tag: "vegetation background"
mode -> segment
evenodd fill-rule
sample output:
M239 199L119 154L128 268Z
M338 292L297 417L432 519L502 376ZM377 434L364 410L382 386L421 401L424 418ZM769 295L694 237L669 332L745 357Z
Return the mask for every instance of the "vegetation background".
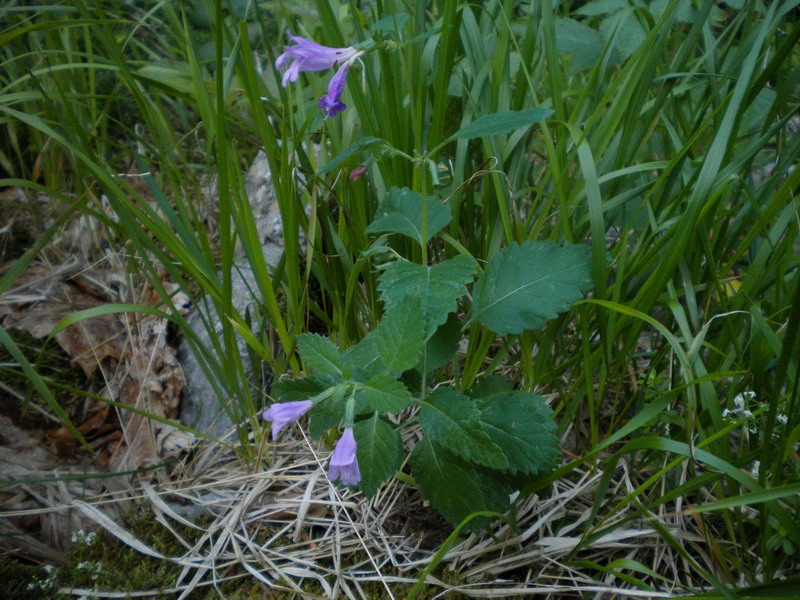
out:
M8 292L32 264L69 258L49 248L77 217L103 226L96 245L86 244L79 259L89 265L112 253L135 289L145 282L168 302L173 281L196 304L213 305L222 328L211 347L202 346L178 309L160 313L188 339L233 422L239 424L234 450L248 465L261 465L267 428L257 418L266 401L237 348L237 332L249 332L251 358L268 366L273 378L304 372L293 339L304 331L325 334L343 348L358 342L381 318L375 252L380 245L417 262L468 253L483 264L512 242L539 240L583 244L591 248L593 293L539 330L501 338L475 323L457 359L435 375L464 389L493 373L550 399L566 461L551 474L530 483L523 493L545 496L560 483L598 474L580 519L559 523L579 539L559 565L588 581L612 582L621 589L714 597L794 596L800 547L800 390L799 169L800 15L795 1L610 0L449 2L333 1L65 2L32 6L11 0L0 9L0 187L23 192L22 208L4 196L0 229L4 264L0 294ZM343 47L372 38L385 42L351 71L342 115L324 121L316 103L327 87L328 75L311 73L284 89L273 66L289 29L328 46ZM2 384L16 415L36 404L81 438L57 380L42 369L42 351L0 326ZM376 240L365 232L380 201L392 186L447 200L454 218L424 256L411 242ZM283 227L284 257L274 269L266 264L243 177L259 149L266 153ZM486 114L549 107L554 115L534 127L475 139L450 139L453 133ZM636 521L656 530L660 542L596 561L581 551ZM238 254L244 255L260 310L240 314L231 301ZM660 570L664 551L681 567ZM91 315L132 309L117 305ZM347 177L358 166L367 167L359 178Z

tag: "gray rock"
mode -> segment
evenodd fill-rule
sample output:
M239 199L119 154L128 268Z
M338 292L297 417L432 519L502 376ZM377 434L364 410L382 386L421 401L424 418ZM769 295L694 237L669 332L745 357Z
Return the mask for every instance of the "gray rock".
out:
M182 396L180 418L182 424L220 440L234 427L231 419L221 404L216 392L203 370L189 343L184 336L179 342L177 356L182 366L186 381ZM208 302L192 309L187 321L202 345L213 353L213 346L208 325L213 326L213 335L220 340L222 336L222 322L214 306ZM252 293L255 288L252 270L247 264L237 264L232 279L232 300L235 310L242 315L249 309L251 315L259 310L257 300ZM246 342L237 335L237 346L239 354L243 357L245 371L250 374L253 368L249 361Z
M180 419L182 424L219 439L231 432L234 424L220 402L228 399L220 399L209 381L186 339L182 338L179 343L177 356L185 374L186 382L182 397ZM266 263L271 267L276 266L283 253L283 229L269 167L264 152L259 152L247 174L246 189L258 230ZM242 316L249 309L251 315L260 313L259 302L252 269L245 260L239 260L235 267L232 280L232 302L236 311ZM222 326L220 317L211 303L203 303L193 308L187 320L202 345L209 350L213 349L208 324L213 324L213 335L220 340L222 333ZM245 372L249 374L253 373L253 366L249 361L246 342L237 335L238 354L243 357ZM244 251L237 247L237 257L244 259Z

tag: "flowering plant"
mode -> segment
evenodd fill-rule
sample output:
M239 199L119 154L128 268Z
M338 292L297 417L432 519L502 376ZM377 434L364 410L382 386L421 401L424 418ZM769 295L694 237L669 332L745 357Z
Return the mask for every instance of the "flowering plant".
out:
M308 411L311 437L320 437L325 431L345 427L330 460L329 479L357 487L369 498L401 468L408 468L415 486L454 525L468 519L474 511L503 511L516 491L560 463L560 453L550 409L542 397L514 388L504 379L490 376L449 386L460 370L457 352L464 333L482 327L501 336L513 337L542 326L545 320L556 317L591 288L591 252L585 245L558 246L551 242L513 242L493 255L482 268L463 246L432 264L428 263L429 244L450 223L452 206L441 200L406 188L390 187L364 231L378 238L363 254L364 262L382 260L377 288L385 312L375 328L356 344L341 349L326 337L308 333L294 337L307 376L274 383L271 393L284 402L268 409L275 430ZM553 111L540 107L485 115L470 122L424 154L412 157L379 138L361 138L316 172L320 177L361 152L372 150L410 159L422 180L430 175L437 185L435 154L452 140L480 138L515 131L546 119ZM339 67L319 105L328 118L347 108L341 99L348 70L367 47L329 48L290 33L294 45L287 46L275 65L284 70L283 85L296 81L300 71L318 71ZM402 258L389 245L389 236L408 237L419 247L422 265ZM452 363L455 377L446 376L437 384L437 372ZM364 164L351 172L349 180L356 181L367 168ZM418 427L406 428L408 422L418 423ZM478 527L480 519L468 523Z
M513 493L527 481L554 468L561 459L550 410L542 397L512 388L502 377L487 377L464 390L441 385L428 389L437 371L454 359L465 328L476 322L501 335L516 335L538 327L579 299L591 287L589 249L582 245L557 246L550 242L512 244L491 259L476 280L477 264L472 257L461 254L429 266L396 259L382 264L379 287L386 313L375 329L359 342L341 351L329 338L314 334L300 334L295 339L309 376L275 382L271 392L286 403L273 405L267 412L279 430L287 418L310 411L310 434L315 437L344 423L345 429L334 450L330 463L329 479L357 486L370 498L384 480L395 475L403 463L405 445L413 446L408 463L415 482L425 497L450 521L457 524L476 511L504 511ZM421 196L407 189L393 188L386 194L367 232L384 236L400 234L414 238L423 245L450 221L450 209L442 200L427 197L426 224L422 227ZM409 419L420 423L418 432L403 439L404 425ZM460 307L469 309L459 318ZM418 233L427 230L426 240Z

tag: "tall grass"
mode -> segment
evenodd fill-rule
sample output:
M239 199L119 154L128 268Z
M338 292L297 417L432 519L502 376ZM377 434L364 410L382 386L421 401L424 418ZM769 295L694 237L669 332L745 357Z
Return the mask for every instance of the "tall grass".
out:
M380 318L375 267L383 247L424 262L467 253L485 262L510 242L531 239L589 244L593 252L593 297L542 329L502 341L476 323L469 331L466 355L443 374L466 389L480 376L499 370L521 387L552 393L561 433L573 433L575 460L529 490L534 491L586 462L604 470L606 487L623 459L639 475L640 487L621 500L598 497L585 530L584 543L665 506L677 511L714 499L730 502L694 515L715 555L693 561L698 579L721 589L768 580L792 564L799 545L798 492L800 286L797 199L800 146L797 124L800 28L792 2L532 2L494 0L462 5L449 1L352 3L316 0L288 6L205 2L190 7L168 2L132 10L123 2L0 8L0 124L6 135L0 161L8 176L1 184L64 192L116 232L115 242L135 255L137 267L159 288L158 269L214 306L224 330L212 349L192 344L236 421L254 427L262 399L252 395L236 344L236 330L253 330L252 344L276 376L301 370L292 339L315 322L343 348L359 340ZM325 121L316 107L329 76L312 72L284 89L272 66L287 29L330 46L346 46L374 38L387 41L352 70L345 97L349 110ZM381 197L394 186L446 199L455 215L441 244L429 248L365 234ZM284 227L286 255L276 270L265 265L242 177L257 147L267 154ZM476 140L448 140L457 129L488 113L548 106L555 115L538 127ZM249 325L230 303L235 244L245 250L263 312ZM206 173L216 177L219 195L213 228L204 223L198 188ZM121 174L132 167L144 173L156 209ZM119 219L110 222L99 208L104 193ZM686 543L663 531L666 544L686 555ZM352 145L368 137L382 139L355 152ZM366 174L353 182L346 175L361 164ZM171 317L192 335L178 314Z

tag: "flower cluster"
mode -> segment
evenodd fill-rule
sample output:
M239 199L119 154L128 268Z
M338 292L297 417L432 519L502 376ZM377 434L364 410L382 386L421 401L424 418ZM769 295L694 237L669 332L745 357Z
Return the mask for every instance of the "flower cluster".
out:
M356 485L360 482L361 477L356 455L357 445L354 436L352 427L346 427L335 447L331 458L328 476L331 481L339 480L346 485ZM313 404L310 400L274 403L270 408L263 412L262 417L266 420L272 422L272 437L274 441L282 429L289 423L297 420L310 410Z
M284 51L277 59L275 66L280 70L288 65L282 76L282 86L286 87L289 83L296 81L301 71L313 72L326 70L338 66L339 68L330 81L327 94L318 100L318 104L326 117L332 117L347 108L340 98L343 93L348 71L352 65L364 52L353 47L339 48L326 47L306 38L292 35L287 29L287 35L296 44L292 46L285 46Z

